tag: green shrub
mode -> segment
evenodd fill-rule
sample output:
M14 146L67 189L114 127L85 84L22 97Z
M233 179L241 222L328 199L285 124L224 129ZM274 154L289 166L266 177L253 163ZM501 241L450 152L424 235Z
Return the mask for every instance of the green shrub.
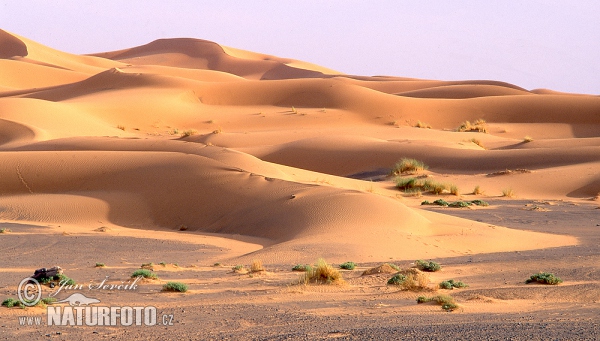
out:
M356 265L354 262L348 261L350 262L347 262L340 264L340 268L342 269L351 270L355 269Z
M471 203L478 206L489 206L489 203L485 201L476 199L477 200L472 200Z
M164 291L168 291L185 292L188 290L188 286L186 284L179 282L168 282L163 286L162 290Z
M310 265L306 264L297 264L292 268L292 272L293 271L303 272L312 271L312 267Z
M400 285L405 282L406 278L407 277L401 274L396 274L388 280L387 284L392 285Z
M154 279L158 279L158 276L154 273L151 271L147 269L139 269L135 271L134 271L132 275L131 276L132 278L141 276L145 278Z
M2 302L2 306L7 306L5 307L9 308L16 306L23 307L25 306L18 300L11 298L7 298Z
M428 275L424 273L419 270L410 268L410 269L403 270L396 274L388 280L387 284L399 286L401 289L415 291L426 289L429 283Z
M435 272L441 270L441 266L437 263L432 261L416 260L415 263L416 267L420 270L430 272Z
M105 264L103 263L97 263L96 262L95 267L105 267Z
M469 207L471 204L469 202L463 201L457 201L448 204L449 207L456 207L454 208L461 207Z
M540 273L532 275L527 281L526 279L526 283L530 283L535 282L545 284L556 285L563 282L560 278L551 273L541 272Z
M52 297L47 297L42 299L41 298L41 302L45 304L52 304L56 302L57 300L56 298Z
M417 302L418 304L430 302L434 302L442 306L442 309L449 311L453 311L454 309L458 308L458 306L452 297L447 295L439 295L428 298L424 296L421 296L417 298Z
M396 265L392 263L385 263L388 265L392 268L397 271L400 271L400 268Z
M407 173L414 173L425 170L429 167L422 162L418 160L410 158L403 158L395 164L390 174L397 175Z
M8 228L0 228L0 233L7 233L12 231Z
M447 289L462 288L469 286L467 285L461 281L456 282L452 279L449 280L445 281L444 281L439 284L439 287L443 289Z
M236 271L240 271L244 269L244 265L237 265L231 268L233 269L231 270Z

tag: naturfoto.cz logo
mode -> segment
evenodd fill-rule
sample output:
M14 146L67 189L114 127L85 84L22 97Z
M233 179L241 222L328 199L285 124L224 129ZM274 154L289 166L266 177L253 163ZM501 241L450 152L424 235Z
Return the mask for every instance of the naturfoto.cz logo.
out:
M150 326L158 325L167 326L173 325L173 314L163 314L159 319L156 307L152 306L97 306L101 301L95 298L89 297L80 292L75 292L66 298L49 304L47 308L47 317L46 321L48 326ZM18 287L18 298L24 306L35 306L42 298L42 287L36 279L30 277L22 280ZM137 283L142 277L137 278L131 283L109 284L107 276L100 284L88 284L88 290L137 290ZM66 292L70 290L84 290L83 285L68 285L65 281L61 281L58 288L48 295L52 298L62 291ZM42 319L34 316L20 316L19 325L40 325ZM67 302L67 306L55 305Z

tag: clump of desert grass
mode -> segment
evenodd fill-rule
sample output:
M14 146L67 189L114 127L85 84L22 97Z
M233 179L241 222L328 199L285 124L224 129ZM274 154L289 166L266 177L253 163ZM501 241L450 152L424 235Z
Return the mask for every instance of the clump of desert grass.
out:
M533 138L527 135L527 136L524 137L523 141L524 143L528 143L533 141Z
M416 121L418 122L414 125L414 127L427 129L431 129L431 125L428 124L420 121Z
M471 142L475 144L484 149L486 149L485 147L480 140L473 138L468 141Z
M462 123L461 124L456 130L456 131L461 132L478 132L487 133L487 123L484 119L479 119L472 123L470 121L466 121Z
M127 130L126 129L126 127L122 125L118 125L117 128L123 131Z
M419 291L428 289L429 281L428 275L417 269L411 268L404 270L400 271L389 279L387 283L389 285L394 285L398 287L402 290Z
M476 185L473 190L472 194L475 195L481 195L483 192L479 185Z
M515 195L514 190L513 192L512 188L507 188L502 190L502 196L504 197L513 198Z
M101 268L106 266L105 263L101 263L97 262L95 265L95 267Z
M330 265L322 258L317 260L317 262L315 267L305 272L303 276L299 280L299 284L344 284L345 282L341 273L336 269Z
M187 137L198 134L198 131L194 129L190 129L182 132L181 135L183 137Z
M442 310L443 309L447 311L452 311L457 308L458 308L458 306L455 301L451 296L447 295L438 295L436 296L431 297L419 296L417 299L417 303L420 304L430 302L434 302L442 306Z
M0 233L8 233L12 231L8 228L0 228Z
M265 268L264 268L261 260L259 259L254 259L251 264L250 271L253 273L265 271Z
M449 184L433 181L429 179L425 179L412 177L408 178L398 177L396 179L396 187L400 190L404 191L406 194L411 195L415 193L430 192L434 194L441 194L445 191L449 191L453 194L458 195L458 187L453 184Z
M408 174L412 174L420 172L424 170L428 169L428 166L421 161L411 158L403 158L397 162L392 169L391 174L393 175Z
M552 273L541 272L530 276L530 278L526 280L527 284L535 282L536 283L547 284L552 285L556 285L563 282L562 279L556 276Z

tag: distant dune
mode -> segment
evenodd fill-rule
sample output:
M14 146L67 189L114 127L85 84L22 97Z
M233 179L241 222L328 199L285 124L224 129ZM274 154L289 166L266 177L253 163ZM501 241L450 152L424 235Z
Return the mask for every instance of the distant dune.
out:
M100 221L141 230L177 231L183 226L192 232L261 238L263 259L291 260L303 258L302 247L332 259L412 259L417 254L433 257L521 250L577 244L574 237L510 229L424 211L419 206L420 200L439 198L427 193L423 199L402 194L388 175L393 164L403 157L417 158L429 164L429 178L460 185L464 197L477 185L487 190L481 198L501 196L502 190L511 187L522 198L586 200L600 193L600 97L560 93L549 90L528 90L501 81L444 81L347 75L309 63L240 50L199 39L161 39L139 47L82 56L57 51L11 33L0 30L0 220L94 226ZM462 122L484 119L487 132L454 132ZM506 170L527 169L504 177L488 175ZM383 181L369 182L355 174L373 174ZM447 200L460 199L447 193L440 194Z

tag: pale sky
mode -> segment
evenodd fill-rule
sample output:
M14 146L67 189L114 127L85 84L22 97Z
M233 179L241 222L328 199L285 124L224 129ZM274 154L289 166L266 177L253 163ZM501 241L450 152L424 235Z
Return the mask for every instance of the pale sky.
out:
M385 75L447 80L486 79L505 81L528 89L541 88L600 95L600 1L592 0L563 1L521 0L428 1L424 0L354 1L299 0L247 1L216 0L212 1L116 0L89 1L37 0L32 1L0 0L0 28L28 38L53 48L77 54L109 51L142 45L160 38L186 37L210 40L227 46L315 63L344 73L362 75Z

